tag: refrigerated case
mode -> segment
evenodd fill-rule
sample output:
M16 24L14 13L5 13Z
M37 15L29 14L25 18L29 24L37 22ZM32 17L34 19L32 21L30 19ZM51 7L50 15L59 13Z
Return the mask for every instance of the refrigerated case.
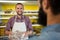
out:
M32 4L28 4L28 1L27 4L24 3L24 5L25 7L24 7L24 12L23 15L28 16L30 19L31 22L32 22L32 27L33 27L35 33L40 33L40 31L43 28L43 26L41 26L40 24L37 24L37 19L38 19L38 5L36 4L36 2ZM11 3L1 3L2 4L2 12L0 13L0 16L1 16L0 20L2 20L2 24L0 24L0 36L4 36L6 34L4 32L6 25L10 17L11 18L12 16L16 15L16 12L15 12L15 5L16 3L13 3L11 4ZM7 12L5 12L6 10ZM12 9L10 10L10 9ZM12 11L11 11L12 10Z

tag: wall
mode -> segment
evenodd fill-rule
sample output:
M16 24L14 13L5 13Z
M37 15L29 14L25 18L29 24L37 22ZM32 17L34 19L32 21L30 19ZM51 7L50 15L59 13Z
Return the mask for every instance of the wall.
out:
M2 4L2 10L12 9L15 10L15 4ZM36 5L24 5L24 9L27 10L38 10L38 6Z

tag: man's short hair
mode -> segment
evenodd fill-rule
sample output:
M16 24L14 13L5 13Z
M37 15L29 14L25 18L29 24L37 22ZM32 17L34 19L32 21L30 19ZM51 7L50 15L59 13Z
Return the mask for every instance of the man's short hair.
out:
M60 14L60 0L48 0L51 7L52 11L54 15Z
M48 0L48 2L54 15L60 14L60 0Z
M17 3L16 5L20 5L25 6L21 3Z
M52 11L54 15L60 14L60 0L47 0L49 5L50 5ZM43 0L40 0L40 4L42 4Z

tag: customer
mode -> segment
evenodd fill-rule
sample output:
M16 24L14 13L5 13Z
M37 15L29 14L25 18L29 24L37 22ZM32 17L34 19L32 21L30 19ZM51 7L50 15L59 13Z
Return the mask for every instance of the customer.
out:
M60 0L41 0L42 2L43 9L44 11L47 15L47 27L42 30L40 36L35 36L29 39L30 40L60 40Z

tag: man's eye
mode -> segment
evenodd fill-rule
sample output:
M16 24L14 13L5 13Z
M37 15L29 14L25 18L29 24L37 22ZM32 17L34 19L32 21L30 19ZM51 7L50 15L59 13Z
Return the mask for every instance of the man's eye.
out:
M22 9L22 8L21 7L21 9Z
M17 9L19 9L18 7Z

